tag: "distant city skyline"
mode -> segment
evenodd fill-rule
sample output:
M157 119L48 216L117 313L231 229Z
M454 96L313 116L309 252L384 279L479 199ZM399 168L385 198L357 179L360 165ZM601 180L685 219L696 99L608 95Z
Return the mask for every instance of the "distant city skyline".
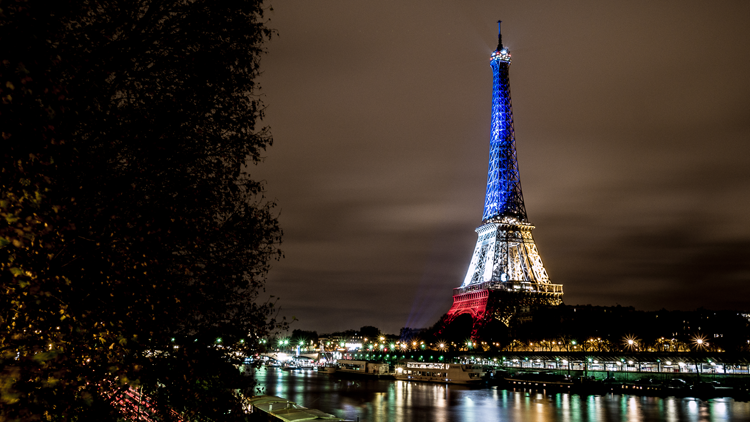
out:
M281 315L298 318L291 328L332 332L372 325L392 334L404 326L428 327L450 308L453 288L461 285L476 241L475 228L480 225L486 184L492 79L489 58L497 43L496 20L503 20L503 42L514 54L510 74L519 165L529 221L535 224L534 238L552 283L564 285L566 304L620 305L645 309L748 309L750 263L750 41L745 33L750 4L738 1L715 4L682 1L678 7L647 2L608 4L590 1L571 4L473 1L424 5L399 2L356 3L287 1L272 5L269 26L278 30L261 62L266 121L276 139L264 163L250 171L267 182L267 196L279 202L285 258L273 264L266 293L280 297Z

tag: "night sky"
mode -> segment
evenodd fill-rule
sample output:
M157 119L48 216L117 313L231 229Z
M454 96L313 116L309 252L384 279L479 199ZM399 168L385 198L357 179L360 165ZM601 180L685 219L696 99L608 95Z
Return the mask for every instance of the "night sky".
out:
M526 207L538 249L553 283L563 284L565 304L624 305L644 309L750 309L750 1L509 2L495 1L274 1L269 26L280 31L267 45L261 81L268 123L275 139L264 163L252 171L267 182L267 197L278 202L286 257L272 266L266 293L281 298L282 315L298 318L291 328L328 332L371 325L395 334L402 326L431 326L452 304L452 289L460 285L467 270L481 221L487 174L492 76L488 58L497 45L496 20L503 20L503 40L514 58L510 70L517 150Z

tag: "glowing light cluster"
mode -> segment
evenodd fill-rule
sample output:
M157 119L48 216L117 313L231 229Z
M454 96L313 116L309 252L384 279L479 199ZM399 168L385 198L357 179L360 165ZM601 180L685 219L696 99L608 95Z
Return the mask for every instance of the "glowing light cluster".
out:
M491 56L491 61L499 60L502 61L509 63L511 62L511 56L507 48L502 48L502 49L494 51Z

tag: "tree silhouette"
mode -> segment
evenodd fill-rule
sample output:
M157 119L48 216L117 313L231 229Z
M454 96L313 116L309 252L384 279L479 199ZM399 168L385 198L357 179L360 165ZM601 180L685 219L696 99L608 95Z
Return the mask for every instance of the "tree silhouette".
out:
M271 203L263 199L263 185L249 175L272 140L267 130L255 127L263 112L256 85L263 42L273 34L264 24L262 4L256 1L132 1L5 3L0 14L2 125L2 195L0 199L0 280L3 290L0 314L1 382L0 416L7 419L115 419L119 412L149 412L162 419L199 416L220 420L243 419L238 392L252 392L252 379L240 376L233 365L259 349L258 341L277 327L273 302L258 303L272 259L279 258L280 230ZM134 407L147 396L149 408Z

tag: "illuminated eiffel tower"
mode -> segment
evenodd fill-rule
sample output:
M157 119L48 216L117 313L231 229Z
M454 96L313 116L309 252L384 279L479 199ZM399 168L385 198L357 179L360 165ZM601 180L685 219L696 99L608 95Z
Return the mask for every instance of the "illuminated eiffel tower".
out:
M466 276L461 286L454 289L453 304L446 317L445 323L449 323L459 315L470 314L474 321L474 333L492 318L496 318L508 325L512 317L523 307L535 304L545 304L556 305L562 303L562 285L551 284L532 236L533 225L528 222L521 187L515 143L509 79L510 53L503 45L498 21L498 49L491 54L490 62L493 72L493 93L489 165L486 195L481 226L476 229L478 238Z

